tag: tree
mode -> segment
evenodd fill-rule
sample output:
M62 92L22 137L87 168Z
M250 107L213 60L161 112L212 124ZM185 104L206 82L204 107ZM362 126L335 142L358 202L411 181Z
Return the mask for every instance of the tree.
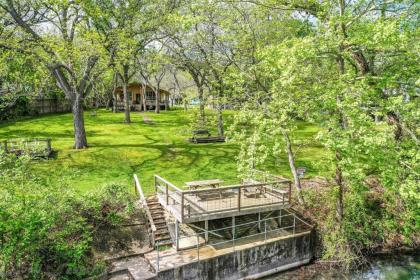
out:
M131 80L135 75L137 70L136 57L144 51L147 45L159 38L158 31L161 26L165 24L165 19L168 14L175 6L164 1L136 0L123 1L121 0L91 0L84 3L95 27L101 36L101 41L108 53L110 62L119 78L122 83L124 98L125 123L131 123L130 115L131 97L128 91L128 86Z
M203 41L195 35L197 35L198 28L201 17L197 16L201 6L196 3L186 3L172 18L172 25L168 25L164 30L167 37L165 41L165 47L169 49L172 60L176 65L176 66L189 74L196 85L199 104L199 121L201 126L205 126L206 122L205 115L205 87L209 72L209 66L203 54L200 50Z
M397 4L385 1L351 2L345 1L320 3L304 2L283 3L261 0L259 4L281 12L292 10L309 14L314 24L310 27L314 31L301 38L291 38L276 45L275 58L270 66L279 70L276 83L293 95L300 96L300 102L307 105L307 115L325 128L320 137L333 156L335 186L332 191L336 201L334 222L329 225L329 234L325 235L326 255L345 261L360 256L360 250L381 242L381 238L374 234L379 232L394 236L402 233L409 241L416 230L416 216L413 201L417 198L413 191L415 173L413 148L418 147L418 137L412 125L414 118L406 109L419 105L416 95L415 71L418 71L418 61L414 57L416 30L413 15L417 11L413 2L409 1ZM371 209L368 193L372 191L366 180L370 177L377 178L384 192L383 201L384 209ZM389 127L385 129L378 128L373 119L373 115L386 116ZM398 202L401 206L397 214L392 205Z
M46 68L71 102L73 115L75 143L73 148L80 149L88 147L84 123L83 101L91 90L92 82L95 78L95 67L98 63L100 56L94 40L79 2L75 1L24 1L2 0L0 6L12 23L7 27L9 35L1 41L2 47L36 57Z

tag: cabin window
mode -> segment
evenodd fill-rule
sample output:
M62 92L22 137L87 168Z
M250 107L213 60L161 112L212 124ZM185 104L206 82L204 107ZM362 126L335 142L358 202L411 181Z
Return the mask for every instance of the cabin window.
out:
M157 99L155 97L155 93L152 91L146 91L146 100L153 100Z
M141 99L140 94L136 94L136 104L140 104L141 100L140 97Z

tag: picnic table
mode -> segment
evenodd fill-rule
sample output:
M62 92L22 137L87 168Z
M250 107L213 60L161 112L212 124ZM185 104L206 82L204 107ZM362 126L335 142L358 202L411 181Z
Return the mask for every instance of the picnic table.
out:
M209 180L205 180L186 182L186 184L190 190L195 190L201 188L206 188L210 187L215 188L220 186L220 184L224 182L223 180L219 179L211 179Z

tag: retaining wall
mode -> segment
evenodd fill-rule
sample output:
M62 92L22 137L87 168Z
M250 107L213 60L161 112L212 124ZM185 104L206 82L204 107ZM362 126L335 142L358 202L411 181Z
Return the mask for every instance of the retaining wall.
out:
M201 260L198 262L191 263L175 268L159 272L155 279L163 280L184 279L197 279L201 280L214 279L256 279L265 276L307 263L313 258L314 254L315 233L313 232L276 241L209 259Z

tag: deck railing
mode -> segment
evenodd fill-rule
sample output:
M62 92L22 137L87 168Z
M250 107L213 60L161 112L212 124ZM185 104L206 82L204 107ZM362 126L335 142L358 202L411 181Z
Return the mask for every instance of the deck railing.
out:
M180 236L176 242L181 242L182 239L195 239L196 261L200 261L200 250L207 247L217 248L220 247L224 249L230 248L231 252L235 252L242 243L240 242L260 242L265 243L271 239L281 236L293 236L297 234L301 234L312 230L313 226L301 218L294 212L286 210L285 214L280 211L280 214L273 217L272 216L256 221L238 224L217 229L218 230L199 231L194 234L184 235ZM158 241L155 248L157 253L156 260L156 268L158 273L160 270L160 264L163 259L171 256L178 255L178 253L160 253L163 247ZM231 238L207 242L200 242L200 240L208 240L208 235L219 235L229 230L232 233ZM257 233L245 235L246 236L237 236L236 234L241 227L252 228L258 228Z
M270 207L284 206L290 204L291 200L291 182L286 179L277 179L276 181L264 182L251 182L235 185L216 187L218 188L208 188L196 190L183 190L161 177L155 174L154 179L155 192L162 202L168 208L182 221L186 219L199 218L204 218L207 216L219 213L234 212L239 212L260 207Z

